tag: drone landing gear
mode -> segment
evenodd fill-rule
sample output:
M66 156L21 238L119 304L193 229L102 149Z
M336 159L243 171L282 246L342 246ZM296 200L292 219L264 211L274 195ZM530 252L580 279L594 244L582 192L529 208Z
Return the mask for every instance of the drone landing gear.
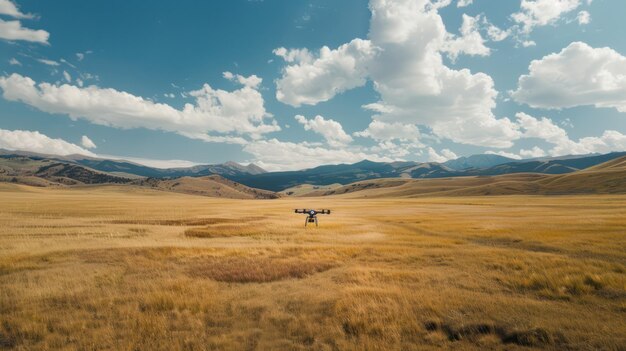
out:
M307 227L307 224L310 223L315 223L316 227L320 226L318 224L318 222L317 217L307 217L305 220L305 227Z

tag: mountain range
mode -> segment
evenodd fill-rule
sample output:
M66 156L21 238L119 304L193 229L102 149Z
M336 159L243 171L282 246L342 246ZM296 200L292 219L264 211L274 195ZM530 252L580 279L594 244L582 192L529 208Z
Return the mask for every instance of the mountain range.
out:
M382 178L442 178L466 176L486 176L519 173L563 174L578 171L626 155L626 151L601 155L591 155L571 157L529 160L515 160L497 155L476 155L443 163L395 162L389 163L368 161L366 160L353 164L327 165L305 170L282 172L271 172L254 175L242 173L231 178L236 181L252 187L275 191L279 191L302 184L329 185L337 183L342 184L347 184L359 181Z
M88 157L80 155L54 156L15 151L0 150L0 181L39 186L77 186L93 184L127 184L150 187L155 189L204 195L243 198L271 198L279 196L274 192L285 194L302 193L302 185L311 186L311 190L337 188L352 183L385 178L411 179L464 177L473 176L496 176L523 173L548 174L555 175L572 173L626 156L626 152L523 160L516 160L493 154L475 155L441 163L429 162L374 162L366 160L352 164L326 165L298 171L268 172L253 164L245 166L234 162L214 165L200 165L191 167L165 169L150 167L127 161ZM299 191L288 191L298 187Z

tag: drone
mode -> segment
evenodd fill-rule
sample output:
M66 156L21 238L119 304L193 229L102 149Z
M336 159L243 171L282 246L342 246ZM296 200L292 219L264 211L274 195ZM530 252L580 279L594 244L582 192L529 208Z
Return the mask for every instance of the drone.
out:
M332 212L328 209L315 210L313 209L295 209L295 213L303 214L307 214L307 218L305 220L305 227L306 227L308 223L315 223L316 227L320 225L318 225L317 215L320 214L329 214Z

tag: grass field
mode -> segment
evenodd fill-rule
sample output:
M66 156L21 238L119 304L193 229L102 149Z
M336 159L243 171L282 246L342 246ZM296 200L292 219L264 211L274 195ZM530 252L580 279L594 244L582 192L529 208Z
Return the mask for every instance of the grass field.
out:
M300 198L269 200L226 200L124 187L52 189L0 184L0 349L31 350L45 349L90 350L373 350L482 349L626 350L626 196L517 196L384 199ZM333 209L331 216L320 216L320 228L303 228L304 216L292 213L295 207L320 207Z

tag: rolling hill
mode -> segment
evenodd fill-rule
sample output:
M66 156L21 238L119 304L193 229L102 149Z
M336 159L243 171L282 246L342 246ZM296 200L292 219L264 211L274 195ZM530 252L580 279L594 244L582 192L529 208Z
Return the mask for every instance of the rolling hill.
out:
M251 188L239 183L231 181L219 175L213 175L201 177L183 177L179 178L162 180L154 178L150 178L133 182L133 184L159 190L212 197L218 197L236 199L274 199L280 197L276 193L269 191Z
M481 176L523 173L562 174L575 172L626 155L625 152L602 155L556 158L541 160L523 160L499 163L510 160L496 155L478 155L479 157L470 157L459 163L441 163L395 162L391 163L364 161L353 164L327 165L305 170L281 172L271 172L255 175L241 174L229 178L252 187L274 191L281 191L302 184L325 186L337 183L346 184L373 179L388 178L445 178L467 176ZM459 170L450 167L464 167L464 165L495 164L499 164L485 168L470 168Z
M356 198L405 197L434 196L473 196L496 195L561 195L584 194L626 194L626 155L595 166L566 174L547 174L525 173L490 176L473 176L431 179L378 179L362 181L329 190L323 190L310 192L305 196L336 196Z
M155 178L147 178L139 177L133 174L129 176L121 176L126 172L109 173L66 161L62 162L52 159L47 159L36 156L12 155L0 155L0 181L39 187L73 187L91 185L117 184L131 186L147 187L158 190L213 197L218 197L238 199L270 199L280 197L276 193L266 190L254 189L230 180L216 174L199 177Z
M204 176L216 174L224 176L230 176L253 175L267 173L264 169L254 164L250 164L245 166L232 161L221 164L211 165L200 165L183 168L161 168L151 167L124 160L110 159L90 157L82 155L73 155L65 156L49 155L20 151L12 151L0 149L0 158L15 158L19 156L34 160L46 160L68 164L75 164L99 171L130 178L142 177L165 178L171 178L189 176Z

